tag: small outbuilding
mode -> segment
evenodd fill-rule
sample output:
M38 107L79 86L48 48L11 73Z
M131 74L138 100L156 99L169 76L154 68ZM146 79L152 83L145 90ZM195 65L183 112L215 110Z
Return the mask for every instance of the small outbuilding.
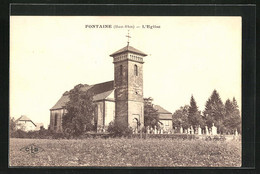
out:
M29 131L35 131L40 130L40 127L43 126L43 123L34 123L30 118L25 115L23 115L20 117L15 121L16 125L16 129L20 129L28 132Z
M165 130L168 130L172 129L172 113L168 111L162 107L158 105L154 105L154 107L157 111L159 114L159 120L162 124L162 125Z

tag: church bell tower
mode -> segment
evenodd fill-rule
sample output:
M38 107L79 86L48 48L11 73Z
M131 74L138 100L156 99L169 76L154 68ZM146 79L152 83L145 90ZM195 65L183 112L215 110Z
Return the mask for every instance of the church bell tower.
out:
M133 128L137 128L140 129L144 124L144 112L143 89L143 58L148 55L141 51L136 49L129 45L129 39L130 37L129 34L127 35L128 39L127 46L117 51L110 55L113 59L114 67L114 76L115 98L115 121L119 122L123 126L129 126Z

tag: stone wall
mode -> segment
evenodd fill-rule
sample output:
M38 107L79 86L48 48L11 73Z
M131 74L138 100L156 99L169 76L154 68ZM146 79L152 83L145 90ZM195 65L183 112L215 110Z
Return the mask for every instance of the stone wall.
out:
M141 123L142 126L144 122L143 114L144 116L143 105L143 66L142 62L125 60L125 61L114 62L114 66L115 88L115 96L116 104L115 108L116 114L116 120L120 122L124 126L135 126L136 122L135 124L134 118L137 118ZM137 66L137 73L136 75L135 66Z
M128 61L120 61L122 62L118 62L114 63L114 72L115 90L115 98L116 102L115 107L115 113L116 111L115 117L116 121L117 121L123 126L127 126L128 118L127 119L128 106L127 102L128 98ZM122 67L122 74L121 71L121 65Z
M141 102L132 101L128 101L128 109L129 107L128 114L128 123L130 127L134 128L136 127L136 123L135 118L136 118L140 121L141 125L141 127L144 126L144 112L143 107L144 109L144 104Z
M129 83L128 84L128 122L129 126L134 127L136 127L136 121L133 119L137 118L139 122L140 120L141 126L141 128L144 124L144 113L143 109L144 105L143 100L143 64L138 62L130 61L129 60L128 67L128 75L129 73L128 79ZM138 73L136 76L135 71L135 66L137 66Z
M64 113L64 109L60 109L56 110L51 110L50 115L50 129L55 131L57 132L61 132L63 131L62 126L62 117ZM55 125L55 115L57 115L57 125Z
M116 107L115 109L116 113L115 117L115 121L119 122L120 125L121 123L121 125L126 127L127 125L128 127L128 101L126 100L122 101L116 101Z
M105 102L101 101L96 103L97 105L97 112L95 114L96 119L97 127L102 127L104 122L104 118L103 120L104 116L104 103Z
M128 63L128 75L129 73L128 80L128 100L133 101L143 102L143 64L141 63L130 61ZM135 75L135 71L134 68L136 64L138 71L138 75Z
M105 126L108 126L110 122L114 121L115 117L115 102L113 101L105 101Z

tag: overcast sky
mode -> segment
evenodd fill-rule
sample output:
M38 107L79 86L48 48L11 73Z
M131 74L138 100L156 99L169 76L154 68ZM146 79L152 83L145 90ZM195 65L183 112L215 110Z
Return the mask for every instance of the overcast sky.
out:
M57 102L64 92L69 90L78 84L93 84L113 80L114 76L112 58L108 55L126 46L127 42L126 37L128 30L124 25L134 25L134 29L130 29L130 45L148 54L144 59L144 97L154 97L154 104L160 105L167 110L172 112L190 102L191 95L193 95L200 110L204 110L205 104L214 89L218 91L223 102L230 98L236 97L241 111L241 17L91 17L87 16L83 17L19 16L10 16L10 116L17 118L25 114L36 123L43 122L46 129L50 120L50 109ZM85 25L112 25L112 28L86 28ZM142 25L155 25L161 27L151 29L143 28ZM115 25L121 25L125 28L113 28Z

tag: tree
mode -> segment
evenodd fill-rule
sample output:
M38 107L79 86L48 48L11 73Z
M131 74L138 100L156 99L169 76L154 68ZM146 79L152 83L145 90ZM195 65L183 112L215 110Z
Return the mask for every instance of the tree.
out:
M229 115L233 112L234 108L232 102L231 103L230 99L227 99L225 103L225 117Z
M181 107L177 110L174 112L173 117L173 127L181 127L181 126L185 129L187 129L189 126L188 119L188 115L189 105L184 105L186 106Z
M238 107L237 102L235 98L233 98L233 101L231 101L228 99L226 100L225 105L225 115L224 124L226 129L225 132L229 132L231 133L235 131L237 128L238 132L241 132L241 120L240 113Z
M65 107L66 111L66 114L64 115L62 123L63 129L66 133L73 134L71 135L77 136L85 132L93 129L93 123L94 115L95 105L93 102L93 94L87 91L82 90L82 87L85 85L79 84L69 91L69 102L67 102Z
M223 124L224 114L225 112L223 102L222 102L218 92L215 89L212 94L208 100L207 100L203 114L206 120L206 125L211 127L213 122L216 126L217 126L220 132L221 132L223 128Z
M9 131L11 137L12 135L16 130L16 127L15 118L13 117L10 119L9 117Z
M203 121L199 111L198 112L198 108L195 100L193 96L191 96L190 105L188 109L188 121L191 126L196 127L203 124Z
M155 126L159 127L160 126L159 123L159 115L158 111L154 108L152 102L152 98L146 98L144 103L144 126L147 127L147 126L152 127L154 128Z
M240 134L241 132L241 125L242 127L241 122L241 117L238 105L236 100L234 96L233 99L232 103L234 108L233 115L235 126L233 127L237 129Z

